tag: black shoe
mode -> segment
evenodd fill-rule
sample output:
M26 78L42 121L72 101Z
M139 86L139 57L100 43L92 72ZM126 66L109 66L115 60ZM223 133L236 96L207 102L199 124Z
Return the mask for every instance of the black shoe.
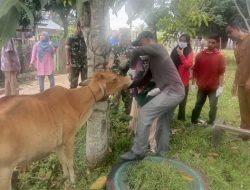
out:
M143 160L142 159L146 156L142 155L136 154L131 151L127 152L121 156L121 160L122 159L126 161Z

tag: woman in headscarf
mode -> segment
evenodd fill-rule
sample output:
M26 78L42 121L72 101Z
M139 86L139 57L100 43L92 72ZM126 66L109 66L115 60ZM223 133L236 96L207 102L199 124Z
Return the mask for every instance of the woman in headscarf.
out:
M37 71L37 75L39 84L40 92L43 92L44 90L44 82L45 76L49 76L48 77L50 83L50 87L52 87L55 85L54 74L53 75L54 69L54 63L53 58L56 48L53 47L51 42L49 38L49 34L46 32L41 32L39 38L40 36L40 41L34 44L30 63L30 67L36 66L35 67Z
M171 52L171 57L177 69L183 83L185 87L185 97L181 103L179 105L179 109L177 119L180 120L185 121L185 110L188 94L189 87L190 69L192 67L194 59L194 53L191 46L191 40L189 35L187 34L183 34L179 37L178 44Z

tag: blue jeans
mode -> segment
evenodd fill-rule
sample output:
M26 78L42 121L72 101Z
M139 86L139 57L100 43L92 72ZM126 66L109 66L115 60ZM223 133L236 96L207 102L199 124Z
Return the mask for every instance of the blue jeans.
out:
M41 92L45 91L44 90L44 83L45 75L38 75L38 79L40 91ZM54 74L50 74L52 75L48 75L48 78L50 83L50 87L56 86L55 85Z

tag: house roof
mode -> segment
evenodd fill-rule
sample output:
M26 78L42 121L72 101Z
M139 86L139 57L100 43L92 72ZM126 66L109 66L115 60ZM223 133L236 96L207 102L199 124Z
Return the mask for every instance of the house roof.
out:
M64 30L63 27L60 26L60 25L49 19L46 19L42 21L37 25L38 30L39 29L45 29L54 30L58 30L62 31Z

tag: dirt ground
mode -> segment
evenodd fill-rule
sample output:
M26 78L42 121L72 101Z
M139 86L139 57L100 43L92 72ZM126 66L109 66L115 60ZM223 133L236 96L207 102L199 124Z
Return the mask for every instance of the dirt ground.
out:
M34 94L39 93L39 89L38 82L37 80L31 80L33 81L28 81L23 84L20 84L19 89L20 89L19 92L20 95L24 94L26 95L30 94ZM59 86L63 86L64 87L69 88L68 74L61 74L59 75L55 75L55 84ZM46 76L45 83L45 90L49 88L49 81L47 77ZM0 97L3 97L4 95L4 88L2 89L0 89L1 92Z

